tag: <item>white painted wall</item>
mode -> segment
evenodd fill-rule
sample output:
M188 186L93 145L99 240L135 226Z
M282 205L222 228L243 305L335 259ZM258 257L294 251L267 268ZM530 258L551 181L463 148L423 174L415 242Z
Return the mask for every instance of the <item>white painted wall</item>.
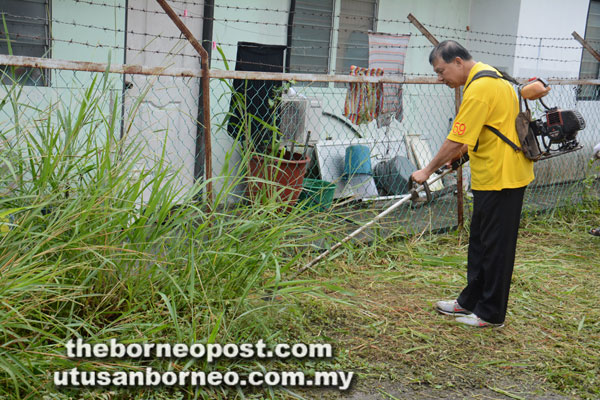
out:
M471 0L407 0L403 1L393 0L380 0L378 18L383 21L378 22L377 31L391 33L413 33L409 44L410 48L407 54L405 66L405 74L434 74L428 60L429 54L433 47L429 41L408 21L407 17L410 12L440 41L447 39L455 39L457 32L452 29L440 29L435 26L463 29L469 24L469 12Z
M543 77L578 78L583 47L572 36L572 32L576 31L583 37L585 33L589 0L521 0L520 17L518 35L531 38L520 38L514 65L515 74L520 77ZM586 171L573 167L585 164L591 154L592 146L600 140L600 124L597 120L598 101L577 101L575 93L576 87L555 85L550 93L544 100L549 107L556 106L565 109L576 109L582 113L587 123L586 129L578 133L577 140L585 148L579 151L535 164L536 180L534 184L541 185L584 178ZM556 171L570 172L557 174Z
M514 67L515 75L522 77L537 76L547 78L551 77L572 78L578 77L582 50L581 45L571 37L572 32L577 31L583 38L585 31L589 0L521 0L520 16L517 34L520 36L531 37L531 39L523 38L519 39ZM540 39L542 38L557 38L555 39ZM551 46L558 46L562 48L555 48ZM547 61L556 59L561 61Z
M567 2L563 0L506 0L502 1L488 0L471 0L470 29L468 47L476 59L495 66L506 67L509 73L517 77L528 77L537 76L547 78L551 77L570 78L578 78L582 47L572 37L571 32L576 31L583 36L585 31L589 0L574 0Z
M253 42L276 45L286 45L287 37L287 31L289 0L254 0L250 2L242 2L234 0L215 0L216 6L214 10L213 39L217 46L221 46L230 65L230 69L235 69L236 45L238 41ZM224 69L220 54L213 50L211 68ZM239 10L235 7L248 8L255 8L258 10ZM275 11L267 12L262 9L271 9ZM237 21L251 21L249 22L235 22Z
M516 49L518 26L520 18L520 6L521 0L506 0L502 1L492 0L471 0L468 40L466 45L476 60L504 70L511 74L513 73L513 59Z

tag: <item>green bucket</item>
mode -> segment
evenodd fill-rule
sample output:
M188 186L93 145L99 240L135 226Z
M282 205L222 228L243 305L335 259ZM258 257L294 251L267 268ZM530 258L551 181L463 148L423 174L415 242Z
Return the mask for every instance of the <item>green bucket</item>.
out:
M315 179L305 178L303 182L303 189L299 196L299 203L301 200L306 207L317 207L318 210L325 211L331 207L336 187L336 185L327 181Z

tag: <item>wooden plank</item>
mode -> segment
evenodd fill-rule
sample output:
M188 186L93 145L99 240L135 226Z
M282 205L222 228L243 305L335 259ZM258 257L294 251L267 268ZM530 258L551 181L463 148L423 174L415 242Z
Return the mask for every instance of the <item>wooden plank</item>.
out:
M411 12L407 17L408 19L430 42L435 46L439 44L439 41L421 24Z
M192 69L168 67L153 67L131 64L112 64L76 61L33 57L0 55L0 65L6 65L47 69L82 71L104 73L153 75L158 76L186 77L201 78L203 72L199 69ZM443 84L434 77L405 78L391 77L361 76L314 74L284 73L269 73L250 71L232 71L211 69L209 75L211 79L234 79L321 82L372 83L423 84ZM556 85L600 85L600 79L572 79L548 78L548 83ZM527 79L521 79L520 83L525 83Z
M593 48L575 31L574 32L573 30L572 35L596 60L600 62L600 54Z
M426 138L421 138L420 135L414 134L407 135L407 140L410 144L410 148L412 151L414 159L416 163L417 168L421 169L428 165L433 158L433 154ZM438 180L430 184L430 191L437 191L443 189L444 186L441 180ZM433 176L428 179L428 183L436 177Z

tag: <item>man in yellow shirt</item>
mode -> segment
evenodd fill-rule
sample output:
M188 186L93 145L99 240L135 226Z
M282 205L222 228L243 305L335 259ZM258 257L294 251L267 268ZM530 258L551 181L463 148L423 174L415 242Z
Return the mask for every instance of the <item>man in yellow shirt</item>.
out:
M411 178L418 183L426 181L432 173L445 164L468 152L470 158L473 205L468 252L467 285L456 300L436 302L438 312L448 315L458 316L457 321L471 326L484 327L500 327L504 324L514 263L519 223L525 188L534 178L532 161L528 160L521 151L516 151L489 128L495 128L514 143L520 143L514 123L519 110L518 100L512 85L504 79L489 77L473 79L476 73L484 70L499 72L492 67L473 60L468 51L456 41L444 41L437 45L430 54L429 60L439 80L451 88L463 87L463 99L450 133L437 154L426 167L413 173Z

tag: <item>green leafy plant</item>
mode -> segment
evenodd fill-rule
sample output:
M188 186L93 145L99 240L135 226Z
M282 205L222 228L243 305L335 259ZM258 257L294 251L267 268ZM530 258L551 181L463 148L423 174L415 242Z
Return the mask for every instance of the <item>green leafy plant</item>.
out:
M196 200L208 182L198 182L183 192L176 183L177 173L165 158L165 150L150 168L142 168L143 144L120 138L119 96L114 94L108 72L94 79L70 101L57 100L45 106L34 107L17 83L4 87L3 112L11 117L3 121L0 139L0 160L4 173L0 177L0 342L0 397L23 398L61 397L52 386L52 372L75 368L95 370L127 370L149 365L164 370L174 367L171 360L119 360L80 360L65 358L65 341L79 337L93 343L115 338L121 342L203 342L239 343L264 338L279 340L273 323L279 311L293 306L295 295L321 296L321 283L312 280L290 281L284 278L311 242L327 234L312 228L306 212L298 208L284 214L277 212L280 205L272 203L250 207L226 202L244 175L228 176L212 207ZM253 367L236 360L231 364L185 363L176 368L212 370ZM180 388L190 398L228 398L228 389L197 390ZM116 390L111 398L131 398L132 392ZM91 390L76 393L78 397L103 398ZM140 390L135 396L147 399L147 390ZM286 302L272 302L273 296L282 296ZM74 394L66 389L64 398Z

